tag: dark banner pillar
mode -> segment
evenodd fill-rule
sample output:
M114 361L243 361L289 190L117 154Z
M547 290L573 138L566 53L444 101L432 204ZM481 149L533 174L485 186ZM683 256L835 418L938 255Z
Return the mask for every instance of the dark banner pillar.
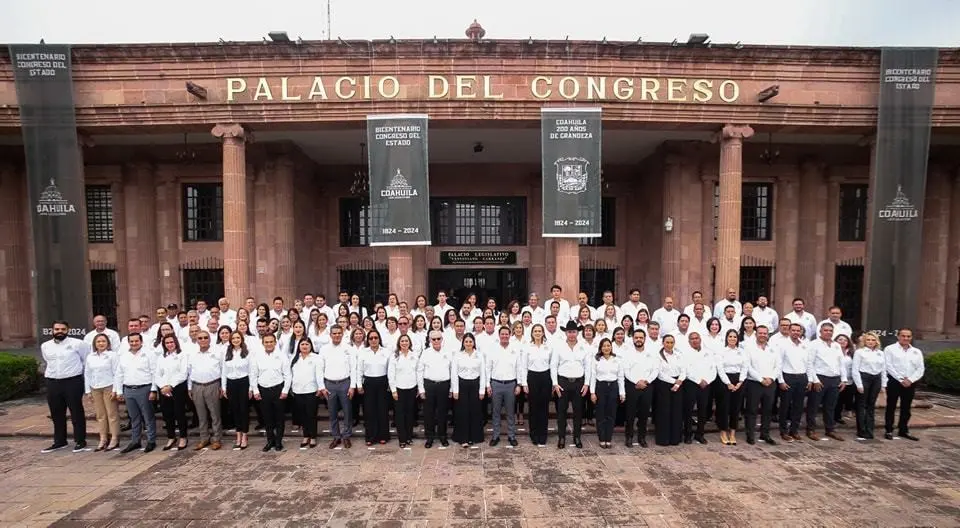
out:
M921 272L922 215L926 186L926 177L938 50L926 48L897 49L889 48L882 51L875 169L870 186L870 197L873 204L868 243L870 272L865 295L864 328L877 331L886 343L893 340L897 329L916 326L918 284Z
M39 342L51 334L51 322L62 319L70 323L70 335L81 337L88 331L91 309L85 231L85 198L82 159L78 143L72 87L70 47L65 45L10 45L25 152L36 270L33 277L36 295L37 335Z

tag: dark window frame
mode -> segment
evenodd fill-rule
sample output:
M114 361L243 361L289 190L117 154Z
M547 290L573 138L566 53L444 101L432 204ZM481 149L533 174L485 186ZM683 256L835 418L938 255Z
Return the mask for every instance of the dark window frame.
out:
M602 295L604 291L609 290L616 293L617 268L580 268L579 291L587 293L588 297L588 304L595 307L602 305ZM574 316L578 314L570 314Z
M739 280L739 298L744 302L748 302L755 303L757 298L761 295L765 295L769 298L773 298L774 276L774 266L741 266Z
M114 243L114 227L112 185L106 185L90 184L85 186L86 219L88 243Z
M340 247L364 247L369 246L372 231L382 225L385 212L384 207L371 206L365 198L351 197L341 197L339 203Z
M94 315L104 315L107 319L107 326L113 329L117 329L118 310L117 273L115 269L90 269L91 291L91 308Z
M430 199L431 229L432 244L436 246L521 246L527 244L527 198L523 196L506 196L502 197L438 197Z
M866 240L867 205L869 186L865 184L840 184L840 191L838 217L838 241L845 242L862 242Z
M197 300L205 300L209 306L215 306L220 298L225 295L225 277L223 268L181 268L181 275L184 306L195 307Z
M774 207L773 184L765 182L746 182L742 184L741 203L741 241L771 241L773 236L773 213Z
M340 268L337 273L338 291L348 291L351 295L356 294L361 298L361 306L371 307L378 302L385 303L390 292L389 287L389 271L386 267L380 268Z
M182 237L184 242L218 242L223 241L224 221L223 183L209 182L190 182L182 184L182 202L181 206L182 214Z
M603 197L601 200L601 212L600 217L601 237L587 238L579 238L579 246L598 247L616 247L616 199L613 197Z

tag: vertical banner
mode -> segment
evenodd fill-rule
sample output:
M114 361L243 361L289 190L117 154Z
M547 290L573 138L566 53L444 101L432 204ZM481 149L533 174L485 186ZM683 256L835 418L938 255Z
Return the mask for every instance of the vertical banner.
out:
M867 286L864 328L879 332L885 343L892 340L898 328L915 326L918 307L918 283L921 273L921 252L923 211L933 103L938 49L882 49L875 169L869 188L873 214L870 220L869 243L869 277Z
M10 46L24 144L35 258L34 287L36 294L37 336L40 342L52 333L51 323L61 318L69 323L71 336L82 337L89 328L91 304L88 286L84 207L85 197L82 159L78 143L73 96L70 47L66 45L31 44Z
M541 116L542 170L542 189L543 237L602 237L601 222L601 108L543 108Z
M427 134L428 126L428 116L419 114L399 114L395 115L368 115L367 120L367 141L369 148L370 213L373 217L369 223L371 246L427 245L431 243Z

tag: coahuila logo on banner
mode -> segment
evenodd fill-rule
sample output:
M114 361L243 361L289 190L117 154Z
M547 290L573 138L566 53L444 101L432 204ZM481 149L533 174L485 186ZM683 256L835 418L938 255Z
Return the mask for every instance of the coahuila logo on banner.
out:
M583 158L564 157L556 160L555 163L557 170L557 187L559 192L567 194L577 194L585 192L587 188L588 176L587 170L590 162Z
M75 206L65 199L57 187L53 178L51 178L50 183L42 193L36 206L36 211L39 216L66 216L67 214L76 213Z
M418 191L410 185L406 179L402 174L399 167L387 187L380 192L381 197L392 199L408 199L418 195Z
M909 221L918 217L918 210L914 207L906 196L902 191L902 186L898 185L897 192L895 197L892 202L885 207L879 210L878 214L879 218L885 219L889 221Z

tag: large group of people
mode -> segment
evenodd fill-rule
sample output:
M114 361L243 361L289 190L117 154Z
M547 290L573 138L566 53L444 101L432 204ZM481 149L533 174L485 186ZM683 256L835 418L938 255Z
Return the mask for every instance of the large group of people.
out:
M706 444L705 423L714 420L723 445L736 445L742 417L746 442L776 444L770 422L778 423L780 442L800 441L801 419L809 440L820 441L818 416L826 436L842 442L836 427L853 410L858 440L874 439L877 395L887 391L884 437L917 440L909 431L911 401L925 366L910 329L899 329L896 342L884 347L874 332L855 334L834 305L819 323L798 297L782 318L762 295L754 302L739 302L733 289L711 308L698 291L682 310L669 296L652 313L635 288L619 306L610 290L603 293L601 306L590 306L585 292L572 305L555 284L545 302L532 292L523 304L515 299L502 307L491 297L480 307L474 294L452 306L445 292L439 292L433 305L422 294L410 305L393 294L368 309L358 295L343 291L331 306L323 295L306 294L292 302L276 296L269 305L248 297L236 311L224 297L213 307L202 300L182 311L175 303L129 321L123 338L98 314L93 329L83 340L70 337L66 321L52 323L52 338L41 345L54 438L47 452L67 447L67 409L72 422L76 450L87 449L83 394L92 397L99 427L98 451L151 451L157 448L157 413L161 414L167 438L164 450L185 450L191 425L198 427L196 449L222 449L227 428L234 430L233 450L248 449L251 409L266 440L262 451L282 451L288 413L304 450L318 446L318 408L323 402L329 411L329 448L351 448L353 427L362 422L367 447L389 443L393 427L401 449L413 446L415 425L422 421L425 449L454 442L467 449L485 442L485 424L491 424L490 447L501 443L505 416L506 443L516 448L524 415L531 444L544 448L548 441L550 403L556 408L556 447L582 447L583 423L594 422L600 448L613 447L615 427L622 424L624 445L647 447L648 422L653 424L656 445ZM131 440L121 449L119 434L129 426ZM120 424L122 402L130 423Z

